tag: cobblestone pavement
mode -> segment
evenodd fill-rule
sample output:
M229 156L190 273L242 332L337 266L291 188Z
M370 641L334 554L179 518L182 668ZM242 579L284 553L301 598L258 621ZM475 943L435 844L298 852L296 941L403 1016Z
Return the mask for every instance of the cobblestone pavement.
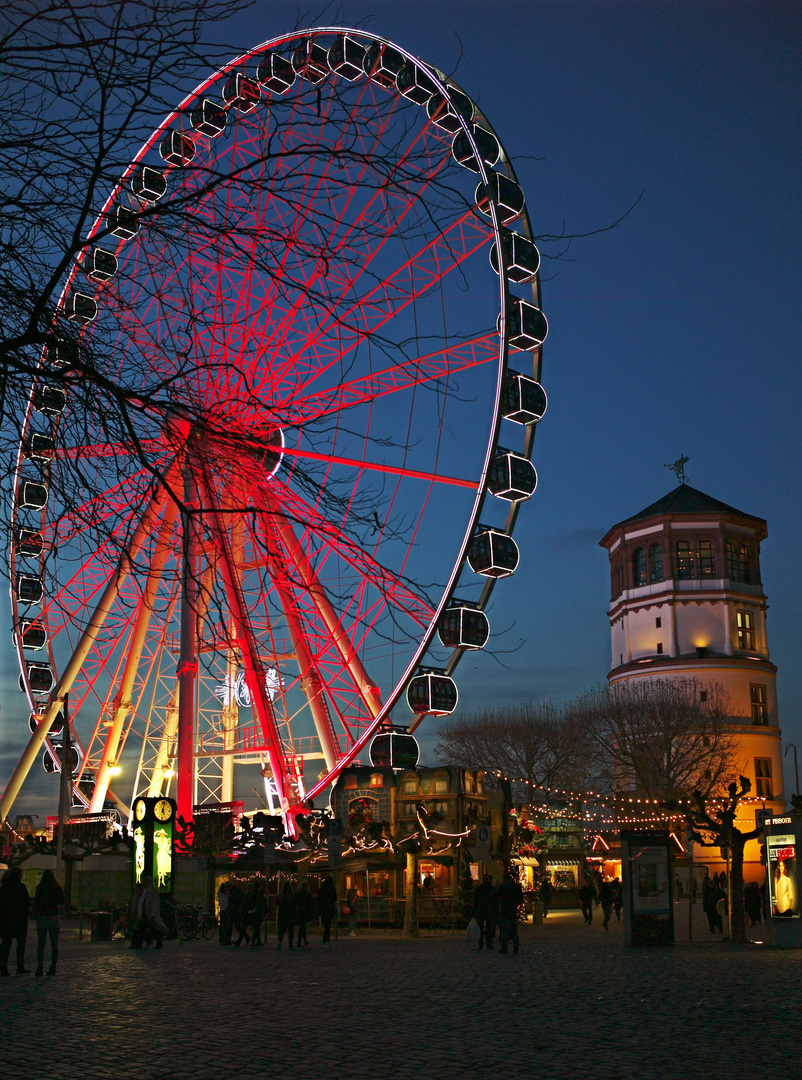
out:
M802 950L774 950L755 944L740 948L715 939L697 922L695 944L653 949L625 948L620 925L585 927L578 912L556 912L541 927L523 926L519 955L479 952L458 934L443 933L408 942L381 930L340 939L327 949L312 933L308 949L277 952L273 934L264 948L221 949L215 942L167 943L162 951L130 952L126 942L91 943L68 927L62 933L62 957L56 978L13 977L0 980L0 1079L31 1080L210 1080L218 1078L324 1080L471 1078L494 1080L644 1078L787 1080L797 1075L802 1035ZM35 967L35 933L28 933L28 966ZM677 936L687 938L687 922L680 920Z

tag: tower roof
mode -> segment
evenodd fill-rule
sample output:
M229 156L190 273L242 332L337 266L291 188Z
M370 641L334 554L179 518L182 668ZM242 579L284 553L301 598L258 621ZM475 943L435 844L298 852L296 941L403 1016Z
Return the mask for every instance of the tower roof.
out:
M733 516L757 523L763 527L759 531L766 535L766 523L764 519L745 513L702 492L685 482L674 488L665 495L636 514L618 523L609 529L604 539L616 530L630 524L652 518L664 516L711 514Z

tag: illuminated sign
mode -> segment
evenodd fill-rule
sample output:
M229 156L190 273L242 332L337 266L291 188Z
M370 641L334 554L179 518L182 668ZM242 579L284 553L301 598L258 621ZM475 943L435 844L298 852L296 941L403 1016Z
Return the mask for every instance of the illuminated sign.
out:
M252 704L252 696L246 682L245 672L241 671L235 676L226 676L223 682L216 686L214 692L224 705L229 705L233 702L244 708L250 708ZM265 688L271 703L281 691L281 682L278 670L274 667L269 667L265 675Z
M176 805L174 800L163 797L144 797L136 799L133 806L134 830L134 886L140 884L146 876L151 877L157 890L162 893L172 892L172 874L174 850L174 833Z
M767 864L771 914L772 918L799 918L795 834L779 834L766 837Z

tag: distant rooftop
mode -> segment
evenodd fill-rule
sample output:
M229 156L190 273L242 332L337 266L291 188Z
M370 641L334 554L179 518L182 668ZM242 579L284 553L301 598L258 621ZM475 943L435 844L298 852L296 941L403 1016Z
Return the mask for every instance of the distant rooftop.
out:
M677 486L660 499L648 506L638 513L620 522L611 528L608 533L620 527L650 518L669 515L693 514L728 514L766 525L764 519L743 512L694 488L685 482Z

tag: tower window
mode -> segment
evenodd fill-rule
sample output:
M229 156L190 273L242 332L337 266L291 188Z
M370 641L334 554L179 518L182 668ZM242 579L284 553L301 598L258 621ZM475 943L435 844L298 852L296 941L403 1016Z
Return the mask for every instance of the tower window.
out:
M676 545L676 574L678 578L683 579L692 578L694 575L693 556L689 541L678 541Z
M643 548L638 548L634 553L632 558L633 566L633 580L635 588L647 584L646 555Z
M753 622L751 613L744 611L737 611L736 616L737 635L738 647L741 650L752 650L754 646Z
M656 617L655 622L656 629L657 628L661 628L662 624L662 620L661 617Z
M768 724L768 713L766 689L765 685L759 684L750 684L750 694L752 717L752 724L764 726Z
M715 577L715 558L712 540L703 540L699 542L698 555L698 568L700 577Z
M699 694L700 703L706 703L708 700L708 690L702 690ZM705 747L709 745L709 740L705 737L706 741L704 743Z
M652 545L649 550L649 573L651 582L658 582L663 580L663 569L662 550L661 545L658 543Z
M739 580L746 583L750 583L749 556L749 548L745 545L741 545L739 549L738 562Z
M750 550L747 544L737 544L731 539L726 541L725 549L726 551L727 575L731 580L749 583L751 579L750 570Z
M663 646L662 642L658 642L656 646L656 650L657 654L662 654L663 652Z
M772 766L771 759L756 758L754 761L756 782L756 794L758 797L769 798L773 797L772 774Z

